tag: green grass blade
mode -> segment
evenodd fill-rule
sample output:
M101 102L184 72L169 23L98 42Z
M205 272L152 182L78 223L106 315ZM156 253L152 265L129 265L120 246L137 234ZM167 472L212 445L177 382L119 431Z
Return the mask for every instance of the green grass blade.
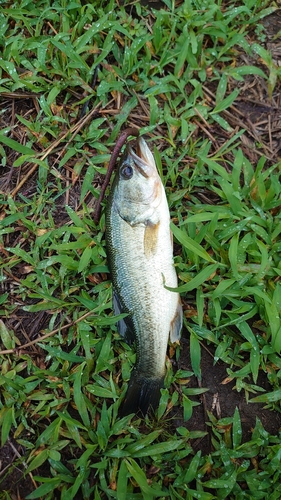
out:
M214 262L214 259L208 254L204 248L195 241L190 238L182 229L180 229L172 223L171 224L171 229L174 235L179 242L186 248L192 252L205 260L209 262Z

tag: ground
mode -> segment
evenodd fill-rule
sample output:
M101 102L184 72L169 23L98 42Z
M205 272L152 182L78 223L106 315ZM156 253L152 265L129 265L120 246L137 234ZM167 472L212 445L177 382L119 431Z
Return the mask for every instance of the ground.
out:
M195 441L193 445L196 451L200 449L205 454L209 453L212 449L211 438L211 431L208 432L208 413L213 414L215 418L219 420L226 417L232 417L236 408L238 408L240 414L243 434L242 437L243 442L249 441L256 422L256 416L260 419L266 431L273 435L278 434L281 428L281 416L280 412L275 411L264 408L265 404L253 403L248 402L244 391L238 392L235 387L235 382L229 378L227 371L229 366L220 361L214 364L214 349L205 346L202 352L201 368L202 372L202 380L198 381L195 377L192 377L189 386L208 388L207 392L196 398L200 404L194 407L191 419L187 423L187 429L207 431L208 435ZM183 339L183 343L182 354L180 360L180 368L187 370L191 370L191 365L189 355L189 344L188 339ZM270 388L265 374L261 372L258 379L258 385L266 389ZM175 420L175 426L182 424L181 420Z
M266 431L273 436L279 434L281 427L281 411L264 408L265 404L247 402L253 395L237 390L236 383L228 374L229 366L220 360L214 363L214 347L203 341L202 346L201 369L202 379L192 376L189 381L189 388L206 388L207 391L199 396L191 396L191 400L200 404L193 407L192 417L184 424L181 413L176 409L171 413L170 426L176 428L184 425L191 431L205 431L207 436L196 439L192 442L194 451L202 450L204 455L213 452L212 432L208 422L211 416L218 420L233 416L235 408L239 409L242 426L242 439L244 443L250 440L257 416L260 419ZM254 165L263 154L270 165L279 161L281 146L280 98L280 81L276 86L272 96L268 97L268 90L261 76L253 75L240 82L240 95L224 114L233 129L243 127L245 132L241 137L241 146L245 155ZM6 282L0 283L3 293L8 293L12 304L17 302L17 307L6 323L7 328L14 331L18 341L35 361L38 367L46 368L45 353L36 343L37 335L46 328L50 320L48 311L24 312L18 294L18 288L21 280L29 275L30 269L28 265L24 266L20 264L13 267L13 276L7 276ZM0 491L8 490L12 500L24 499L34 488L34 480L32 474L24 475L24 464L21 458L26 453L24 448L11 436L0 451ZM29 198L35 194L37 178L31 174L31 163L21 169L10 168L14 158L10 157L0 179L0 187L2 191ZM15 93L0 96L5 113L1 114L2 128L10 126L17 122L17 115L24 117L36 110L36 95ZM280 39L277 35L281 29L281 9L261 20L265 30L262 33L264 46L270 51L274 62L279 61L281 48ZM76 210L79 206L81 185L74 184L67 194L56 197L56 209L53 213L54 226L63 226L68 220L65 204ZM213 147L219 149L229 135L221 127L198 120L196 134L212 139ZM188 371L192 369L189 353L189 332L183 331L179 361L173 361L174 368ZM22 242L22 228L18 227L7 237L6 245L13 247ZM204 86L205 99L210 103L215 103L215 91L211 83ZM257 385L269 391L269 383L266 374L260 369ZM258 64L265 69L262 58L252 61L247 55L240 52L239 56L246 65ZM185 312L193 307L187 298L183 302ZM44 465L37 470L37 475L45 476L47 470ZM139 116L130 117L128 125L138 124ZM144 123L147 119L145 108L142 104L140 110ZM238 81L230 80L229 92L235 89ZM199 199L206 202L206 192L196 193ZM88 206L95 204L94 199L89 195ZM102 175L94 181L99 189ZM21 143L20 127L15 138ZM94 278L102 281L102 273L97 273ZM28 253L28 237L23 246ZM33 304L33 300L26 296L26 303ZM67 174L68 180L73 173L70 169ZM26 352L21 348L20 355ZM58 316L54 329L59 322ZM252 37L258 36L253 32Z

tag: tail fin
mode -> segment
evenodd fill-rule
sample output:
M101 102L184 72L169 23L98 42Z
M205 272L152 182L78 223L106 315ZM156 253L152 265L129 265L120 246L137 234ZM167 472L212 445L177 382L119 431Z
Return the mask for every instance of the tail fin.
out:
M125 416L131 413L136 413L141 412L145 416L150 409L156 409L159 403L160 397L160 390L163 386L164 382L164 377L160 378L148 378L136 371L133 371L128 388L121 410L121 416Z

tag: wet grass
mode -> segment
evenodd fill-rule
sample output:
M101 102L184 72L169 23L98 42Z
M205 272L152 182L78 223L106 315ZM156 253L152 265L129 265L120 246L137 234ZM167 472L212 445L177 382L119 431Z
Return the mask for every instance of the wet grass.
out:
M281 326L280 168L277 155L270 155L268 142L234 107L246 82L261 81L269 99L273 99L280 82L280 71L261 39L263 17L275 11L272 2L245 0L241 2L188 1L181 3L166 0L161 10L150 10L136 2L121 7L114 2L56 2L24 0L0 5L1 46L0 73L1 110L0 277L1 394L0 403L1 446L17 446L17 459L0 473L1 499L12 499L17 487L25 485L24 499L98 499L115 498L119 500L163 498L184 499L281 498L280 434L270 435L257 418L250 442L242 442L242 425L238 409L230 416L217 420L211 412L208 423L212 437L212 453L194 452L191 443L205 433L187 428L196 397L208 388L189 388L188 381L193 374L201 381L201 346L215 345L214 363L224 361L240 395L280 413ZM104 214L98 224L93 222L94 202L99 194L100 180L119 132L127 124L139 127L154 153L169 200L176 251L175 262L185 314L185 335L190 336L191 371L176 369L168 359L166 383L155 417L119 419L118 412L135 358L135 352L119 337L112 312L111 287L104 242ZM267 391L257 383L259 372L266 373L271 390ZM182 413L182 426L175 429L172 417L174 409ZM15 469L20 467L23 477L10 487ZM177 346L169 350L177 361L183 347Z

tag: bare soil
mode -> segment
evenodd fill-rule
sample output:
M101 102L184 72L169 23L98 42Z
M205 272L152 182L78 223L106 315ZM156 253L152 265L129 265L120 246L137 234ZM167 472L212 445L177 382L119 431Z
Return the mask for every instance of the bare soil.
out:
M245 442L251 440L251 435L256 423L256 416L260 419L265 430L271 435L276 435L280 432L281 426L281 413L264 408L265 404L247 402L244 391L238 392L235 387L235 380L230 381L227 371L228 365L220 361L214 364L214 347L203 345L201 363L202 380L198 380L193 376L189 382L188 387L196 387L205 388L208 390L199 397L189 397L194 401L198 401L199 405L194 407L191 419L184 425L191 431L200 430L208 433L206 437L190 442L195 452L201 450L204 455L209 453L213 450L211 442L211 432L210 428L207 424L210 420L207 413L211 414L218 420L227 417L233 417L235 408L238 408L241 420L242 428L242 441ZM182 338L182 350L179 362L179 368L186 370L191 370L189 342L188 338ZM257 385L268 391L272 390L265 373L260 372L258 378ZM183 425L182 420L176 418L173 423L175 427ZM256 394L250 394L249 399L253 398Z

